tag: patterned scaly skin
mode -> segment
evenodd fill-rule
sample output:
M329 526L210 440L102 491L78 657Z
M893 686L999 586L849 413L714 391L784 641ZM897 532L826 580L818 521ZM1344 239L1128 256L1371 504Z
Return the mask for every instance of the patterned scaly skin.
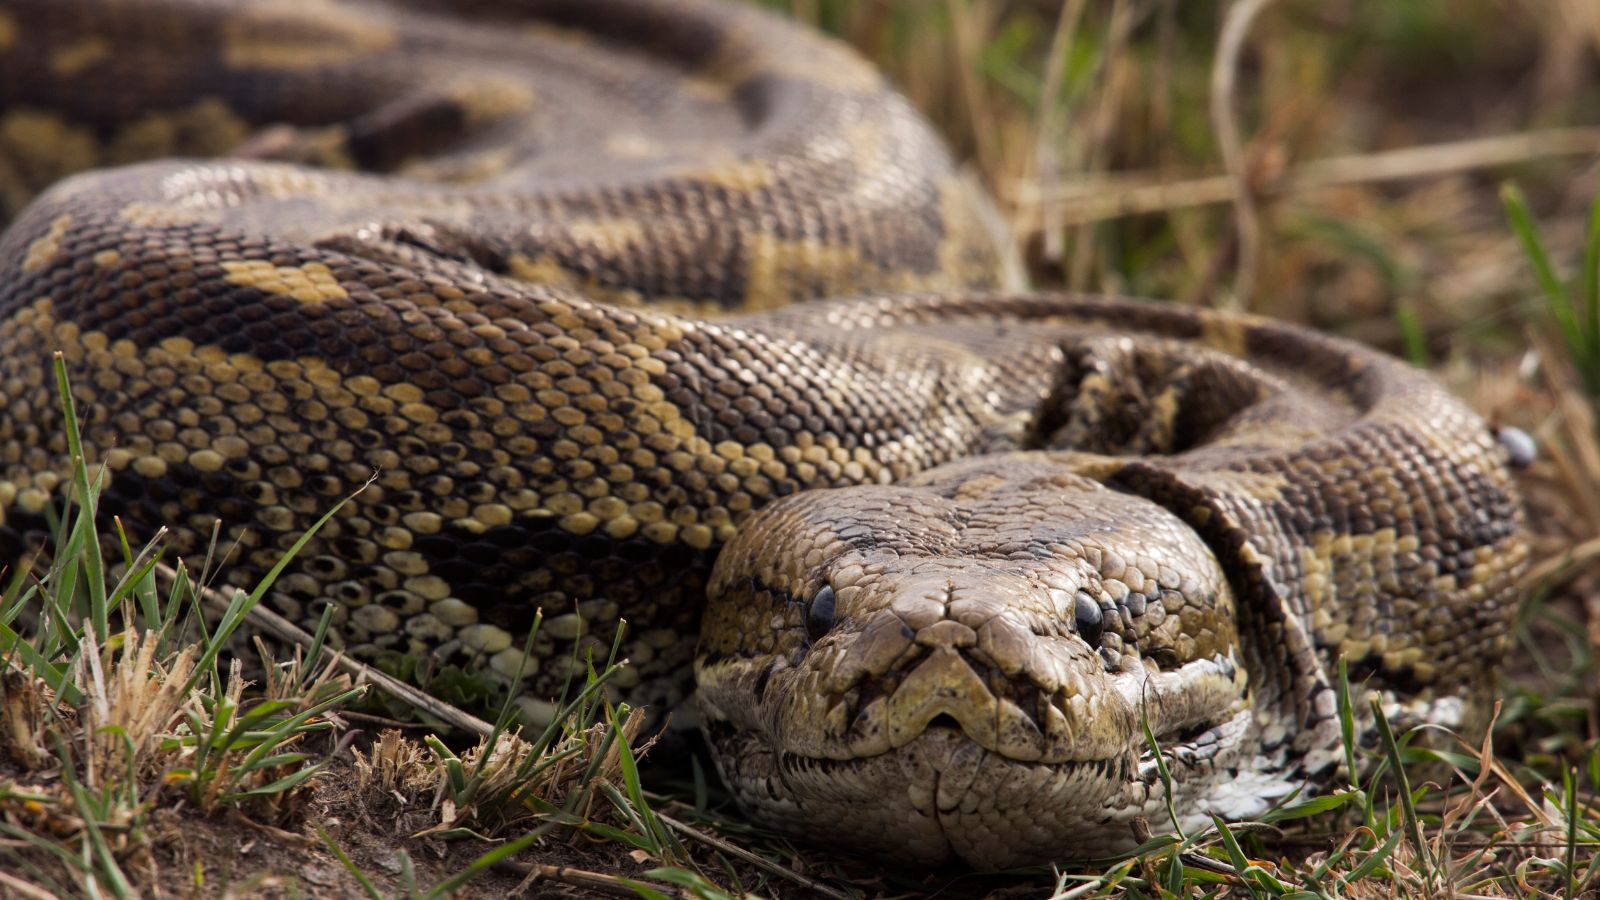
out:
M985 452L884 484L809 492L777 501L743 524L716 564L696 668L703 728L743 805L793 831L932 863L954 857L984 868L1109 855L1137 845L1134 819L1165 820L1165 791L1142 729L1147 722L1163 751L1184 828L1256 815L1295 789L1340 783L1343 758L1336 693L1338 659L1348 661L1362 740L1373 728L1366 697L1377 698L1397 728L1428 723L1469 732L1482 728L1526 556L1519 505L1499 448L1480 419L1422 373L1368 349L1267 320L1118 300L1052 295L986 298L908 298L801 310L767 322L811 339L843 333L866 355L940 339L1043 375L1020 432L990 436Z
M236 549L226 578L249 585L330 505L377 473L282 576L268 603L306 625L332 600L340 637L358 656L429 656L511 678L535 608L547 613L523 687L525 712L545 717L577 650L609 648L618 616L628 619L622 687L632 701L667 708L685 697L696 640L703 723L725 775L752 812L796 833L988 866L1099 853L1130 844L1126 821L1162 805L1137 722L1147 717L1168 754L1184 815L1248 814L1290 782L1330 778L1337 763L1329 673L1340 655L1397 717L1471 728L1488 691L1523 557L1517 500L1485 426L1424 376L1380 355L1279 324L1083 297L922 293L773 309L810 297L1005 288L1006 257L985 200L962 182L931 132L864 62L837 46L745 8L645 1L435 4L91 2L0 2L0 200L11 214L65 173L152 157L233 152L233 160L155 162L79 175L34 198L0 239L0 552L11 558L38 544L69 463L48 369L53 350L68 360L90 459L107 467L104 508L145 534L168 524L177 553L196 555L218 517Z

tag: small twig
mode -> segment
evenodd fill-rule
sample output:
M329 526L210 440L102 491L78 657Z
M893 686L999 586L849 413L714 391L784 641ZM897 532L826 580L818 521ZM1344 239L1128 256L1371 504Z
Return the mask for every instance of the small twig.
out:
M1550 586L1577 574L1600 557L1600 536L1585 541L1558 555L1547 558L1529 569L1522 579L1520 589L1525 592Z
M1248 306L1253 290L1260 245L1260 226L1241 138L1235 92L1237 71L1244 42L1255 19L1272 0L1238 0L1229 7L1224 21L1211 76L1210 114L1225 169L1233 190L1238 241L1233 301L1240 306Z
M403 721L389 717L368 713L342 709L339 713L340 717L350 721L387 729L430 731L435 730L435 726L427 722L413 721Z
M633 884L640 883L666 896L688 900L695 896L682 888L653 881L629 879L574 867L545 864L532 864L509 861L504 861L494 866L526 876L524 885L528 886L540 880L551 881L605 893L616 896L638 897L639 893L633 888Z
M1555 128L1315 160L1291 168L1281 176L1256 186L1261 195L1283 195L1309 192L1334 187L1431 177L1558 156L1600 154L1600 128ZM1238 188L1230 176L1223 174L1170 181L1154 174L1136 173L1064 183L1048 193L1028 184L1021 187L1017 204L1053 212L1067 225L1234 201Z
M0 871L0 886L16 891L18 896L26 897L35 900L55 900L55 895L39 888L21 879Z
M982 86L979 81L978 49L973 39L967 5L953 0L947 0L946 11L949 16L957 59L955 67L957 71L960 90L970 119L979 164L987 179L991 181L1000 173L1000 162L995 141L998 133L989 104L984 99Z
M842 900L851 900L850 896L827 885L809 878L713 835L703 832L657 811L657 816L663 823L685 835L735 857L768 873L800 884L816 895Z
M1127 85L1124 55L1137 20L1142 19L1143 11L1135 13L1126 0L1113 0L1104 50L1097 68L1097 79L1100 84L1093 112L1089 117L1087 142L1080 165L1087 171L1097 171L1104 167L1109 145L1118 124L1116 114L1122 92ZM1094 261L1094 245L1092 229L1082 227L1074 240L1073 255L1066 274L1066 284L1073 288L1086 288Z
M1060 117L1059 96L1068 48L1075 42L1078 27L1086 5L1086 0L1067 0L1059 13L1046 64L1033 162L1034 179L1047 189L1058 181L1060 176L1060 162L1055 150ZM1047 214L1042 225L1044 237L1044 257L1050 261L1058 261L1063 254L1064 227Z
M243 813L236 807L230 807L228 815L229 820L242 827L262 833L281 843L303 850L312 849L321 846L319 842L301 834L256 821Z
M342 651L334 648L325 648L339 670L350 675L359 682L365 682L421 711L463 731L485 738L493 733L492 725L395 678L351 658ZM247 614L247 621L260 630L286 643L307 647L313 643L313 636L282 616L258 603ZM209 611L216 613L228 609L229 598L218 590L196 585L197 593ZM158 563L155 570L158 575L170 581L176 578L176 572L164 563Z

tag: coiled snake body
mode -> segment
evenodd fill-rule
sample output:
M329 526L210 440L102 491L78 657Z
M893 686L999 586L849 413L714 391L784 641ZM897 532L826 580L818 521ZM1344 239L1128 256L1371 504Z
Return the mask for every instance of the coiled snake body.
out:
M539 718L585 648L607 648L625 617L623 690L635 702L670 708L698 681L701 724L744 806L777 827L915 858L990 866L1111 852L1133 844L1128 822L1164 806L1143 723L1158 737L1185 819L1250 815L1295 786L1329 781L1340 763L1333 687L1336 659L1401 722L1473 727L1502 646L1523 555L1518 502L1484 423L1425 376L1377 352L1264 320L1116 299L1012 293L986 201L960 179L932 133L866 64L841 47L744 7L659 2L363 3L12 0L0 5L0 191L15 218L0 244L0 543L9 559L38 544L70 463L49 369L53 350L68 361L90 461L106 465L104 508L147 535L167 524L177 553L200 553L218 517L235 549L226 578L250 584L327 508L376 474L279 579L269 603L308 624L332 600L342 643L364 658L426 657L509 679L535 608L546 613L523 688L525 712ZM226 153L232 157L96 168L151 157Z

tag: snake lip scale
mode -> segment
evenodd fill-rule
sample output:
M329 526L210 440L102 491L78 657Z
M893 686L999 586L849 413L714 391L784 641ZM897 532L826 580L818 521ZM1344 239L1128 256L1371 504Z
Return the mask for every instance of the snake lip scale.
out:
M0 339L0 557L41 546L73 465L49 371L56 350L69 368L87 458L107 473L100 507L143 535L167 525L173 554L199 553L218 518L235 551L228 583L253 585L335 501L373 479L307 544L265 598L277 612L312 627L331 603L335 640L356 657L400 666L422 658L513 689L525 719L544 723L587 652L603 658L625 618L617 698L698 721L724 778L748 814L781 831L899 862L1005 867L1131 850L1136 822L1251 817L1295 789L1319 790L1346 780L1336 697L1341 660L1357 688L1357 740L1372 736L1369 698L1397 725L1481 730L1528 554L1507 452L1474 413L1425 374L1371 349L1263 318L1116 298L1025 292L996 211L904 98L848 48L750 7L703 0L207 0L5 0L0 9ZM546 615L527 661L520 645L537 609Z

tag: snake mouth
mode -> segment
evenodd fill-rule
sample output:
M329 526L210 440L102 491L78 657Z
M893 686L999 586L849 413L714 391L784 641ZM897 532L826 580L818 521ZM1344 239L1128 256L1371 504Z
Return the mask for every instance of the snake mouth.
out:
M1138 844L1132 820L1154 815L1161 807L1164 788L1152 751L1133 747L1111 757L1047 762L1012 759L983 747L949 721L934 721L910 742L879 755L838 759L768 748L767 755L748 752L739 758L750 764L765 756L766 764L723 772L745 805L765 812L768 824L861 853L890 855L904 865L959 863L982 869L1000 869L1061 859L1105 858L1124 853ZM1170 770L1179 779L1185 769L1228 764L1216 750L1230 744L1228 722L1161 749Z
M1009 758L984 748L983 752L1001 764L1022 766L1060 772L1072 772L1109 781L1128 782L1133 780L1135 771L1153 765L1154 757L1147 749L1138 759L1137 765L1129 755L1095 760L1071 760L1056 762L1025 761ZM785 779L800 775L837 775L857 773L871 765L873 761L886 756L893 756L897 751L892 750L879 756L842 759L812 756L781 750L777 755L778 771ZM926 733L936 735L947 734L960 735L959 727L937 726L928 729ZM961 734L961 739L972 740Z
M956 717L941 713L924 728L923 735L935 735L937 739L971 743L999 765L1015 765L1061 772L1073 772L1110 782L1127 783L1137 780L1148 782L1156 770L1155 749L1146 744L1131 747L1125 752L1102 758L1049 761L1019 759L985 746L966 732ZM881 754L842 758L806 754L789 750L779 750L774 754L780 776L830 774L847 774L861 771L877 759L894 756L901 748L893 748ZM1155 734L1155 745L1164 755L1191 760L1206 752L1206 748L1220 744L1232 719L1189 724L1179 730Z

